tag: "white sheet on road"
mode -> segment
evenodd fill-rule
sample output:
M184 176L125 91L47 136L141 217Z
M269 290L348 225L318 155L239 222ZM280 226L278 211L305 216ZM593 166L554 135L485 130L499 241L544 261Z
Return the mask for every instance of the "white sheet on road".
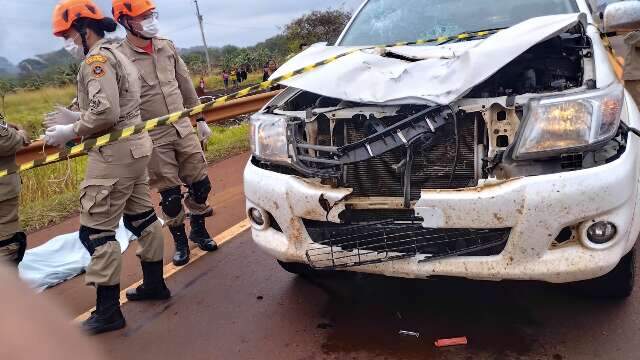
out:
M440 46L421 46L395 47L387 50L407 57L421 60L413 62L382 56L379 49L358 51L329 64L282 82L285 85L330 97L356 102L391 105L396 104L449 104L464 96L474 87L487 79L528 49L567 30L581 22L586 25L586 16L582 14L566 14L533 18L497 33L484 40ZM303 67L359 47L313 46L286 63L274 73L273 78Z
M21 279L34 289L40 292L50 287L72 278L82 273L88 265L90 261L90 256L88 252L82 244L79 238L79 232L57 236L39 247L37 247L26 251L25 256L19 267L19 272ZM134 235L126 229L121 220L116 236L123 252L128 248L129 242L137 239Z

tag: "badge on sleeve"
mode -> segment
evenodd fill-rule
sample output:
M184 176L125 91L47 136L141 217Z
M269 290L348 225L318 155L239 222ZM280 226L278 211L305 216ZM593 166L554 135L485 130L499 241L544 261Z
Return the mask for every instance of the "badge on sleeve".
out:
M96 114L100 113L103 109L104 111L101 100L99 98L95 98L90 101L90 112Z
M99 78L104 77L102 76L106 75L106 70L103 64L96 64L92 66L92 72L94 76L94 77Z
M97 55L93 55L87 58L85 62L86 62L87 65L91 65L95 63L99 63L103 64L107 62L107 60L106 56L98 54Z
M85 62L92 67L92 72L95 78L100 78L106 75L106 69L104 65L107 63L107 59L105 55L96 54L98 55L93 55L87 58Z

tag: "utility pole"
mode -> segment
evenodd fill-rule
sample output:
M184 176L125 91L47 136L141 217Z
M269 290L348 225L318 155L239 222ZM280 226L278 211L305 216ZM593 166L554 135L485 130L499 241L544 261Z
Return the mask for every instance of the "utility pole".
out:
M203 44L205 49L205 53L207 64L207 72L211 72L211 65L209 53L203 26L203 17L200 13L199 7L198 0L194 0L195 5L201 33L202 37Z

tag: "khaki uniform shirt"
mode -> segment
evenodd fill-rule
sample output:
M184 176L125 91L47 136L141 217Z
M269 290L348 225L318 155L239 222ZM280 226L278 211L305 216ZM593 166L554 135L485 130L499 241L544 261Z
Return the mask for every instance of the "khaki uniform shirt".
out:
M640 80L640 31L636 31L629 34L624 38L625 45L627 46L627 52L625 55L624 80Z
M161 38L152 39L154 53L150 54L134 46L127 40L123 41L118 48L140 71L142 79L141 102L141 114L144 121L200 105L200 103L186 65L178 53L173 43L169 40ZM162 126L152 130L150 134L156 146L175 141L178 137L183 138L192 133L193 129L189 118L184 118L170 125Z
M0 122L0 169L9 169L15 167L15 153L25 144L26 140L21 133L5 124L4 122ZM20 178L18 174L13 174L0 178L0 201L14 198L18 196L20 192Z
M81 113L81 117L74 127L74 131L81 137L94 137L105 134L115 129L121 129L139 122L140 90L140 80L138 71L125 57L115 49L117 45L107 43L105 40L101 40L92 47L81 65L77 80L78 85L77 100Z

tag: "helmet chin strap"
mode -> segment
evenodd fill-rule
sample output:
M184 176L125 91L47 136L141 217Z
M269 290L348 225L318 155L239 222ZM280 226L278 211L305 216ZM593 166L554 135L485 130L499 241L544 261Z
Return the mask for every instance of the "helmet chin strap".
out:
M85 56L89 53L90 49L90 48L87 41L87 35L86 28L87 27L75 24L73 26L74 28L79 34L80 35L83 47L83 51Z
M122 17L120 23L124 28L135 36L142 39L147 40L152 40L152 38L144 36L133 28L134 27L129 24L130 17L128 16L124 17Z

